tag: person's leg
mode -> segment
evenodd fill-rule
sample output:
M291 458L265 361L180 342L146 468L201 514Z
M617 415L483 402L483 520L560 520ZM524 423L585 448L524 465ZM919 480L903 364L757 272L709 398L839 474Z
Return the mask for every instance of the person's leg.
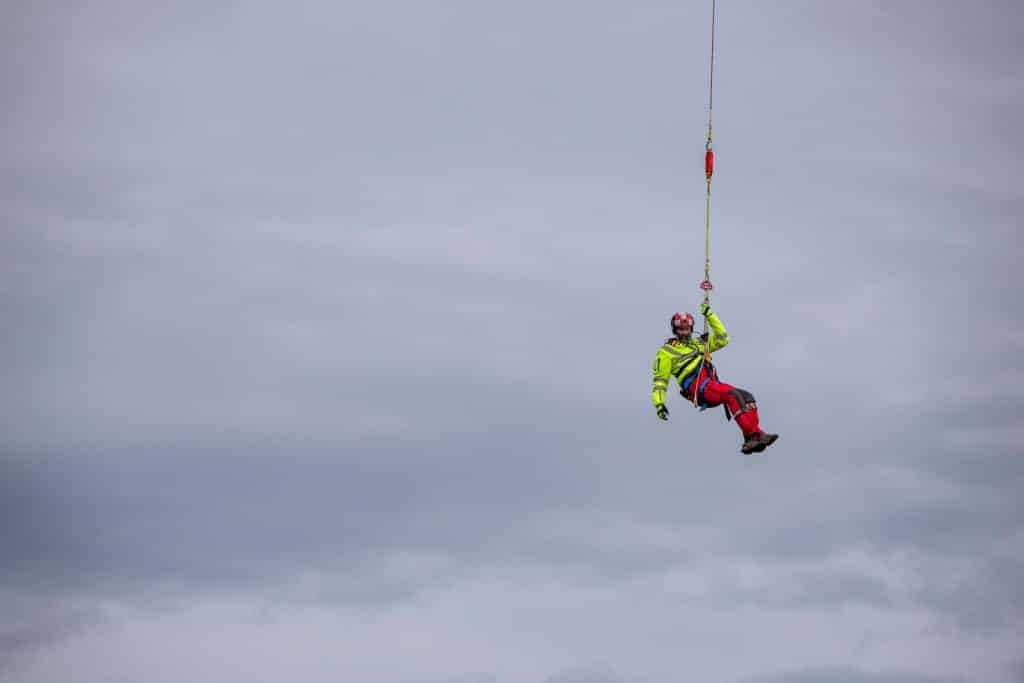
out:
M707 383L704 389L704 395L705 401L709 407L715 407L724 403L728 408L737 425L745 438L760 432L759 419L755 400L753 396L747 391L733 387L732 385L712 380Z

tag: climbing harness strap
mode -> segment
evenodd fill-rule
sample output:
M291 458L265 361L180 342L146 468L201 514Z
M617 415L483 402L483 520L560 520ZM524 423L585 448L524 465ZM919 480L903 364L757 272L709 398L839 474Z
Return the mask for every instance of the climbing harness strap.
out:
M713 377L707 376L703 377L703 378L694 394L694 403L702 413L708 406L704 397L704 389ZM686 396L695 379L696 375L692 374L685 379L681 388L681 393Z

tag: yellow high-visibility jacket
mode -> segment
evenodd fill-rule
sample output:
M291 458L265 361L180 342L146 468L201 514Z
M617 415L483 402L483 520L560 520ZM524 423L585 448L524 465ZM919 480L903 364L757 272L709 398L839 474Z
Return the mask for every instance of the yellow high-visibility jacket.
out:
M655 406L664 404L666 392L669 386L670 376L675 378L680 387L687 376L698 371L704 352L704 343L699 336L691 336L690 341L682 342L675 338L667 339L656 355L653 366L653 384L652 401ZM710 352L714 352L726 346L729 340L727 331L717 315L712 310L707 317L710 333Z

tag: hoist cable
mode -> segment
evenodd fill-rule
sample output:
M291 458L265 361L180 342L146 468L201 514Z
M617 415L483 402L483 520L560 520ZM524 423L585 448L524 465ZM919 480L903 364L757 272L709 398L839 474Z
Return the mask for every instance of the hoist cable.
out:
M712 147L712 124L716 15L716 0L712 0L710 64L709 71L708 126L706 145L705 160L706 192L705 205L705 256L704 279L701 284L701 288L704 292L703 303L709 306L712 287L710 279L710 220L711 198L711 181L714 169L714 155ZM705 314L703 330L704 353L696 375L693 404L698 407L699 399L701 373L705 365L710 362L710 335L707 316Z

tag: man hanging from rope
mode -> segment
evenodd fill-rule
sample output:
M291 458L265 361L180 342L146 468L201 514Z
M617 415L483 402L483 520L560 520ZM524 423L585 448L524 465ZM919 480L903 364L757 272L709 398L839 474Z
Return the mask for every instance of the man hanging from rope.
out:
M679 382L681 395L702 409L725 404L728 418L734 418L744 437L741 452L747 454L762 452L778 438L777 434L766 433L761 430L754 396L747 391L719 381L714 367L710 360L711 354L727 345L729 340L726 329L716 314L711 311L708 303L702 303L701 312L710 327L710 338L692 338L694 318L690 313L676 313L671 320L672 335L658 351L653 365L653 388L652 399L659 418L667 421L669 412L665 404L665 395L672 375Z

